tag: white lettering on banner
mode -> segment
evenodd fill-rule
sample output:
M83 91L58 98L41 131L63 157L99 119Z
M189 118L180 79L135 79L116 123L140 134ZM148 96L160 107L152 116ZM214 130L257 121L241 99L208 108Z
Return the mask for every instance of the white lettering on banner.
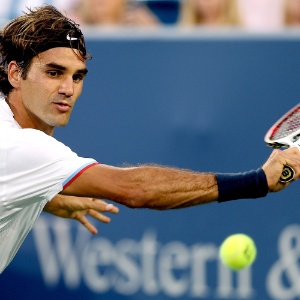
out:
M179 295L184 295L188 291L189 285L189 279L188 272L185 272L190 268L189 253L189 249L183 243L174 241L169 243L164 246L160 252L158 264L158 271L161 287L166 295L170 296L175 297Z
M161 246L156 240L156 235L153 231L149 231L145 233L141 241L141 263L143 271L142 274L142 288L143 292L147 295L157 295L160 291L159 280L156 268L156 258L158 250Z
M108 240L104 238L99 239L91 239L87 244L84 250L82 260L82 267L83 277L86 284L91 290L97 293L101 293L109 291L111 287L110 279L112 275L110 268L113 262L114 253L114 249L112 243ZM100 266L102 270L100 273Z
M124 239L116 243L115 250L116 250L115 255L112 256L113 260L112 266L114 266L114 269L117 271L112 277L116 276L114 281L112 285L117 292L123 295L131 295L135 293L139 290L141 283L141 276L137 259L139 258L140 248L140 244L134 240Z
M196 244L189 246L180 241L173 241L163 244L158 242L155 230L146 230L140 240L128 239L123 239L113 243L109 239L101 237L94 237L81 227L76 235L70 228L71 223L66 220L41 216L33 230L33 236L45 284L50 287L56 287L62 279L68 289L78 289L82 283L94 293L103 294L112 290L121 295L133 295L141 292L148 296L162 294L175 298L186 296L194 298L213 297L217 299L251 299L254 294L251 267L239 272L234 272L225 267L218 258L218 247L214 244ZM208 273L212 274L216 272L215 276L208 277Z
M284 300L299 299L300 295L300 264L299 260L300 256L300 225L296 224L292 224L285 228L281 233L279 238L278 247L279 258L277 262L273 265L268 274L266 284L268 293L273 299L280 300Z
M197 295L207 296L209 293L209 289L206 280L207 269L206 269L208 261L215 261L218 255L216 246L212 244L208 244L202 245L197 244L192 246L191 250L193 265L191 269L192 286L191 293L192 296L199 296Z
M71 232L70 223L62 219L58 219L54 222L51 223L52 233L49 229L49 224L46 218L40 217L38 224L38 229L33 231L34 240L38 251L38 256L45 282L50 286L54 286L58 283L60 276L60 271L63 275L64 281L69 288L78 287L80 280L80 273L81 269L79 265L78 257L80 250L90 237L86 235L84 229L79 229L76 241L76 246L72 245L70 230ZM51 240L51 232L53 235L54 241ZM78 253L75 253L73 247L77 249Z

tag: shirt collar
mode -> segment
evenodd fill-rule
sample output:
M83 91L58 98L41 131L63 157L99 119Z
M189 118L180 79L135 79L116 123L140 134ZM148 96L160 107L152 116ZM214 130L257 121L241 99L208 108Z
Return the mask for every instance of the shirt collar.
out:
M13 127L17 128L21 128L21 127L14 118L14 115L12 111L6 101L4 97L0 97L0 121L9 121L13 126Z

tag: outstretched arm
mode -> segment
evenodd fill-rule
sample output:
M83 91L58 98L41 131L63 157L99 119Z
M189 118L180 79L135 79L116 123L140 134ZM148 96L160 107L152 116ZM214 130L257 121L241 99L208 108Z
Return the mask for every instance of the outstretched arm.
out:
M92 233L96 235L97 230L92 224L86 217L87 214L99 221L105 223L109 223L111 219L102 213L107 212L116 214L119 210L118 208L111 204L106 203L105 201L91 198L78 197L61 195L56 195L52 200L48 202L44 208L44 211L60 217L65 218L74 219L78 221Z
M178 208L207 203L215 201L225 201L244 198L256 198L265 196L269 192L273 192L281 190L290 184L283 184L278 182L284 165L287 164L293 167L296 173L295 180L299 178L300 168L300 156L299 151L295 148L291 148L283 151L274 150L262 169L258 172L243 173L226 176L218 176L218 174L208 173L201 173L158 166L143 166L127 168L120 168L104 165L97 165L88 169L65 189L62 193L77 196L109 199L133 208L140 208L165 209Z
M159 166L144 166L120 168L101 164L89 168L67 187L62 193L81 196L97 197L101 195L101 198L109 199L121 204L134 208L170 209L183 206L196 205L196 204L210 202L217 198L218 193L216 179L214 174L200 173Z

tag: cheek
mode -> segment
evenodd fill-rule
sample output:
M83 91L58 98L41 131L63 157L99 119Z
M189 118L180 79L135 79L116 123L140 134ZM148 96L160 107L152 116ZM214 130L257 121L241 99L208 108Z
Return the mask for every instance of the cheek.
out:
M76 99L81 95L83 88L83 82L79 83L81 84L75 85L74 92L75 90L74 97L72 98Z
M51 93L51 85L43 80L38 80L40 79L31 76L24 80L21 88L23 101L26 106L34 107L35 106L42 106L40 105L46 101L42 99L48 98Z
M44 88L42 87L45 86L45 85L43 81L40 76L39 76L34 72L30 72L27 76L23 83L24 83L24 87L28 93L31 90L32 93L38 93L37 91Z

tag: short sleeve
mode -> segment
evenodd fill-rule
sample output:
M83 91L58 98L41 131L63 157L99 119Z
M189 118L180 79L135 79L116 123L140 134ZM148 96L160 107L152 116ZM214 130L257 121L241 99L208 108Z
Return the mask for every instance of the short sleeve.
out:
M46 199L50 200L66 186L84 170L90 166L97 163L94 159L80 157L69 148L62 143L38 130L30 129L23 129L21 130L9 130L11 134L6 134L5 147L0 147L0 180L1 182L0 195L2 203L8 205L12 208L26 206L33 202L41 201ZM5 141L0 140L1 144Z

